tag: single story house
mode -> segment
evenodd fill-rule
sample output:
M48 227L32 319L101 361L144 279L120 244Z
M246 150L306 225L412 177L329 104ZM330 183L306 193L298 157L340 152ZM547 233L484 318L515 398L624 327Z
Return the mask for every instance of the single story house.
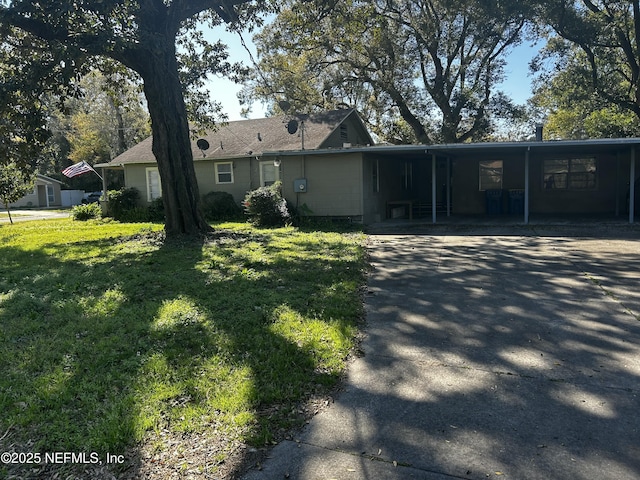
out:
M61 190L62 182L41 174L37 174L33 190L9 206L12 208L27 207L50 207L62 205L61 194Z
M285 197L293 204L314 216L346 218L367 224L402 217L410 219L427 218L434 222L446 216L489 215L511 215L527 224L531 214L550 215L597 215L621 216L633 222L639 205L637 154L640 138L472 143L441 145L375 145L355 110L337 110L332 112L296 117L277 117L233 122L193 143L196 173L201 193L217 190L230 192L239 203L247 191L281 180ZM138 188L149 202L161 195L158 175L151 149L151 139L147 139L107 164L97 166L105 168L125 168L125 185Z
M215 131L199 137L192 142L194 165L201 195L213 191L223 191L231 194L239 205L248 191L282 180L285 197L295 200L297 191L304 191L301 183L294 183L308 172L310 176L310 182L322 188L317 188L307 196L307 202L318 216L350 216L360 211L351 205L359 202L359 193L356 184L361 176L359 164L349 158L345 161L331 154L336 151L342 151L352 146L371 146L374 141L355 110L350 108L306 115L283 116L235 121L222 125ZM95 165L96 168L124 168L125 186L139 189L145 203L161 197L161 188L156 160L152 152L152 139L148 138L107 163ZM310 158L303 169L293 166L290 160L283 165L275 156L264 157L265 151L291 151L302 152L297 161L304 164L306 151L327 151L328 156Z

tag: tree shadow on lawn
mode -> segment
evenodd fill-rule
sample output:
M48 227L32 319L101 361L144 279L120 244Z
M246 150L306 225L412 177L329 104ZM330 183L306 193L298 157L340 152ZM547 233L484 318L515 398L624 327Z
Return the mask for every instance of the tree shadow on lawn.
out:
M384 461L408 464L419 470L466 478L484 478L498 473L515 478L637 478L640 473L640 423L635 412L640 384L640 327L636 297L640 282L640 253L628 247L625 254L613 244L593 239L477 236L380 238L371 256L375 272L370 282L367 301L368 337L363 344L365 356L357 365L368 372L335 403L354 417L335 432L336 445L322 444L326 448L373 455L381 447ZM326 426L315 422L305 441L319 446L314 436ZM591 268L604 278L594 282ZM584 243L598 241L597 250ZM607 287L618 293L614 296L607 294Z
M348 259L301 255L289 258L255 235L234 234L208 242L161 245L151 236L145 252L118 253L113 260L64 261L42 250L28 252L12 247L0 247L4 278L0 283L0 355L5 371L0 398L0 431L8 433L0 441L0 450L22 452L96 452L103 464L82 466L97 475L99 469L111 469L124 478L141 478L145 473L134 443L147 432L156 432L155 438L194 434L233 439L198 458L207 462L206 466L189 464L191 453L182 449L183 456L164 457L177 471L205 469L210 474L223 472L228 454L243 439L262 445L303 420L295 406L308 395L336 383L340 368L323 357L323 350L337 348L329 334L304 333L306 323L325 324L328 333L332 327L351 337L362 312L327 310L326 305L340 305L357 294L350 287L360 280L358 263ZM5 465L6 473L38 478L58 472L60 465ZM120 240L105 240L75 243L68 248L113 248ZM104 465L106 453L121 454L133 446L124 465ZM349 263L354 276L340 279L331 273L334 266L340 272ZM261 247L262 257L242 254ZM289 324L280 320L290 315Z

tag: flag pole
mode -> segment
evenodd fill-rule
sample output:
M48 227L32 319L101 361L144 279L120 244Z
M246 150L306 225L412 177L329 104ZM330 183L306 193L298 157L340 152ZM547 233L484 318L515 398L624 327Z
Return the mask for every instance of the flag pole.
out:
M104 183L104 178L99 174L98 173L92 166L85 162L86 165L100 178L103 183Z

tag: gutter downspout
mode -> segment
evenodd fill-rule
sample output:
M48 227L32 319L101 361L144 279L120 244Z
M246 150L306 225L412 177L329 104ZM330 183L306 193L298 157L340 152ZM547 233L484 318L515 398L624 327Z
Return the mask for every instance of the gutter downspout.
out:
M447 217L451 217L451 158L447 156L447 164L446 193L447 213Z
M437 186L436 177L436 156L433 152L431 156L432 158L432 223L435 224L436 222L436 190Z
M615 218L619 217L620 213L620 155L620 150L616 154L616 169L615 192Z

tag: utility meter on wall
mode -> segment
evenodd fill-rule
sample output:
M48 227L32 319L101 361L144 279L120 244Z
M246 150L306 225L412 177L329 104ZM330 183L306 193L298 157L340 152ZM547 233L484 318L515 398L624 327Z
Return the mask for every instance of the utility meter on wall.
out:
M299 193L303 193L307 191L307 180L306 178L304 179L295 179L294 182L294 192Z

